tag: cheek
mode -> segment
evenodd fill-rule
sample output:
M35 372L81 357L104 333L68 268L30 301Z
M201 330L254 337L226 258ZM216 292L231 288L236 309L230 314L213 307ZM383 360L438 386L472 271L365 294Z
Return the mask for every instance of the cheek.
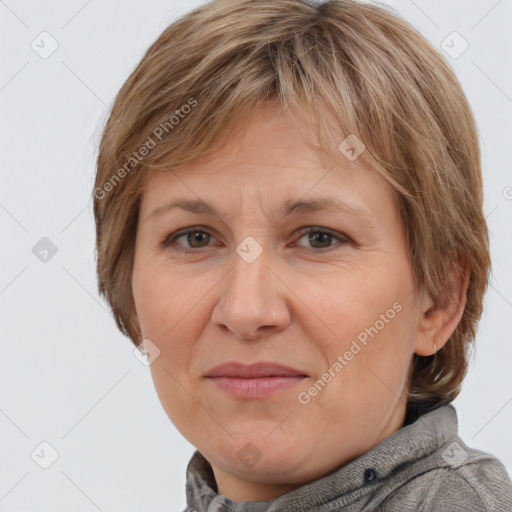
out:
M204 293L186 277L179 279L175 273L155 267L153 270L148 268L142 270L134 268L133 290L137 313L140 323L143 337L149 339L159 347L160 355L150 367L154 373L155 384L166 382L165 386L175 388L169 374L183 379L186 373L193 354L195 340L200 336L201 324L196 320L202 306L199 299Z
M335 340L341 338L345 340L352 339L379 320L381 314L385 314L387 310L392 309L394 302L401 298L400 294L393 281L387 274L382 272L369 274L353 270L349 272L341 272L334 274L320 285L308 290L308 304L329 327ZM396 312L392 310L389 316Z
M201 413L195 407L195 402L187 391L190 387L188 376L189 363L193 356L194 337L199 335L194 330L194 325L190 320L193 316L192 306L197 300L191 302L183 295L186 289L188 294L190 289L165 272L150 269L146 267L144 270L134 268L133 292L143 336L156 344L160 352L158 357L152 362L150 369L154 385L161 403L168 416L176 427L185 437L190 430L191 418Z
M145 337L161 338L170 332L179 317L183 307L182 292L176 285L176 280L170 278L169 274L157 269L144 268L142 263L134 268L132 287L137 313Z
M329 327L330 333L321 341L322 351L330 367L340 356L344 358L343 369L336 380L341 387L354 390L359 395L366 389L371 389L377 379L375 374L383 377L393 390L399 388L403 380L403 373L407 370L411 354L411 343L413 339L414 312L408 277L405 272L399 273L396 268L370 273L354 272L337 275L334 280L327 280L329 287L318 287L309 294L311 307Z
M199 424L203 414L202 410L198 406L192 395L188 390L189 384L183 375L178 371L181 365L178 354L167 352L164 350L156 360L151 364L150 369L154 386L161 404L167 415L172 422L185 438L189 439L188 436L193 430L195 424ZM169 365L174 362L175 368Z

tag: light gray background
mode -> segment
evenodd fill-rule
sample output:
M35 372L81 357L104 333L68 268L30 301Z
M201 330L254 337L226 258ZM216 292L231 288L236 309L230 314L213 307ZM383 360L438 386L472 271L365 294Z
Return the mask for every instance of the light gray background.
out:
M0 0L0 26L2 57L0 77L2 187L0 193L0 218L2 238L0 290L2 356L0 360L0 510L7 512L178 511L185 506L185 468L194 449L173 426L159 403L148 369L134 357L132 343L118 332L104 303L97 297L94 255L94 230L91 199L99 133L116 93L152 41L177 15L203 3L199 1L65 1ZM454 403L458 413L461 437L470 445L498 456L512 475L512 446L509 438L512 424L512 344L509 321L512 315L511 227L512 223L512 183L510 143L512 105L511 36L512 6L511 0L447 1L387 1L439 48L445 39L457 52L462 42L449 35L456 30L469 44L468 50L451 62L474 109L481 134L485 188L485 210L490 231L494 270L478 335L476 355L460 396ZM44 263L31 250L42 237L49 237L58 252ZM44 60L31 47L32 41L48 50L51 41L37 36L46 30L60 45L53 55ZM35 448L40 461L49 460L50 449L38 446L45 440L58 452L58 459L44 470L30 457Z

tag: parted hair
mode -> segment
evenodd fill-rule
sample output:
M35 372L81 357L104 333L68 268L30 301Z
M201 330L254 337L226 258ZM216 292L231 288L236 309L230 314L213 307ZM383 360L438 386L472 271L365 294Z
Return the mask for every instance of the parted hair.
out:
M483 211L483 191L478 133L471 108L457 78L441 53L407 22L388 7L354 0L213 0L173 21L147 50L117 94L100 140L93 197L96 228L96 255L99 293L108 301L119 329L137 345L142 341L134 303L131 282L140 199L148 178L153 171L170 171L205 154L213 144L257 110L259 104L271 100L293 115L301 114L315 130L319 144L313 146L335 158L344 158L337 146L349 135L356 136L366 147L360 157L391 184L405 234L416 287L424 286L437 308L446 308L454 293L451 276L470 272L463 316L447 343L432 356L413 355L408 402L447 403L458 395L469 364L490 270L488 233Z

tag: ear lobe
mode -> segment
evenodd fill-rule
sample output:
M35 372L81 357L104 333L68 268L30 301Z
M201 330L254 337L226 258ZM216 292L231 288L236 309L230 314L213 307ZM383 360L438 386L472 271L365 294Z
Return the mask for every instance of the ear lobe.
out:
M427 356L435 353L434 343L438 352L445 345L455 330L461 319L466 305L467 299L466 294L469 283L470 271L468 263L464 263L464 266L453 265L447 276L447 282L442 300L443 306L436 308L431 297L427 297L424 307L423 315L419 322L418 328L420 334L414 348L417 355Z

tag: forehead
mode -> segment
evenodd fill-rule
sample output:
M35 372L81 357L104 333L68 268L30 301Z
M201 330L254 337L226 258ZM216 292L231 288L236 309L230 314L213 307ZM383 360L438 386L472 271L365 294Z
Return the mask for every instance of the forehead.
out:
M153 171L145 187L141 207L142 217L146 216L157 207L167 202L180 200L201 201L222 206L228 204L240 207L242 203L250 208L250 203L268 205L268 210L284 209L300 199L314 203L319 198L331 198L369 212L386 196L391 202L392 194L387 182L360 159L351 161L341 154L335 160L312 146L311 142L318 143L307 122L294 119L280 109L270 104L254 113L250 119L238 124L234 130L219 137L207 152L197 159L171 171ZM333 141L334 148L337 149L337 141Z

